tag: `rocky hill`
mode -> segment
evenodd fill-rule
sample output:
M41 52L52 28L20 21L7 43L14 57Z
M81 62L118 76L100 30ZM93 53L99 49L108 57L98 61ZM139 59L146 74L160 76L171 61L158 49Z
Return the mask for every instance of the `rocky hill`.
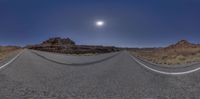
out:
M105 53L119 51L119 48L118 48L111 46L98 46L82 45L76 45L74 41L69 38L65 38L55 37L56 38L51 38L45 41L40 44L32 45L27 46L27 48L32 49L46 51L62 53L73 54L78 54L95 53Z
M176 49L189 48L195 48L200 47L198 44L193 44L189 42L186 40L182 40L180 41L175 44L173 44L165 48L170 49Z
M166 52L172 54L177 54L185 56L192 54L198 53L200 50L200 45L199 44L195 44L191 43L186 40L182 40L178 42L175 44L173 44L165 48L162 48L164 49L160 51L162 52Z

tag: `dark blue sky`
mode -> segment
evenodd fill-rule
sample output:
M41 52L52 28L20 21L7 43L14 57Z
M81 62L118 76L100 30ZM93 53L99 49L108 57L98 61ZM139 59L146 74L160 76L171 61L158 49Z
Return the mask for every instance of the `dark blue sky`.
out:
M164 46L182 39L186 39L192 42L196 43L200 43L200 0L0 0L0 45L20 45L33 44L38 43L50 37L58 36L63 37L69 37L74 40L77 44L108 45L120 46L139 47ZM104 20L107 24L102 28L97 28L94 24L95 20L99 19Z

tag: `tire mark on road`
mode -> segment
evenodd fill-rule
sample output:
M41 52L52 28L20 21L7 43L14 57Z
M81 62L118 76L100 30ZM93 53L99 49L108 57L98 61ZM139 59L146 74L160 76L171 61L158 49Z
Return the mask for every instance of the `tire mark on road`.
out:
M78 66L83 66L95 64L108 60L120 54L120 52L117 53L113 55L99 60L91 62L81 63L64 63L53 60L46 57L42 55L37 53L38 52L31 51L31 52L40 57L42 57L42 58L55 63L63 65L67 65Z

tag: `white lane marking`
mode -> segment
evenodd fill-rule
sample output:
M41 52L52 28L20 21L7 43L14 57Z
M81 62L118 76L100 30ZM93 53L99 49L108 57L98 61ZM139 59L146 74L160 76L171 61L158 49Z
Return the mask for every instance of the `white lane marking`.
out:
M22 50L19 54L18 54L8 62L5 64L1 66L0 65L0 69L1 69L8 65L18 58L23 52Z
M200 67L199 67L195 69L182 72L169 72L161 71L151 68L148 66L144 64L138 60L133 56L129 54L128 54L131 58L141 65L149 70L153 71L157 73L168 75L180 75L192 73L197 71L200 70Z

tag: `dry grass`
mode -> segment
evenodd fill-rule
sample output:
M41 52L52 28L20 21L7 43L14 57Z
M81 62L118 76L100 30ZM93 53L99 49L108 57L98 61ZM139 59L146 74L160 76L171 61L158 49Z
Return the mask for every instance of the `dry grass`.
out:
M158 49L154 48L156 49L140 49L132 51L130 52L133 54L139 57L154 63L159 64L173 65L178 64L185 64L197 62L200 62L200 48L188 48L184 49L186 48L180 49Z
M12 53L19 50L20 48L12 46L0 46L0 60L1 60L8 56Z

